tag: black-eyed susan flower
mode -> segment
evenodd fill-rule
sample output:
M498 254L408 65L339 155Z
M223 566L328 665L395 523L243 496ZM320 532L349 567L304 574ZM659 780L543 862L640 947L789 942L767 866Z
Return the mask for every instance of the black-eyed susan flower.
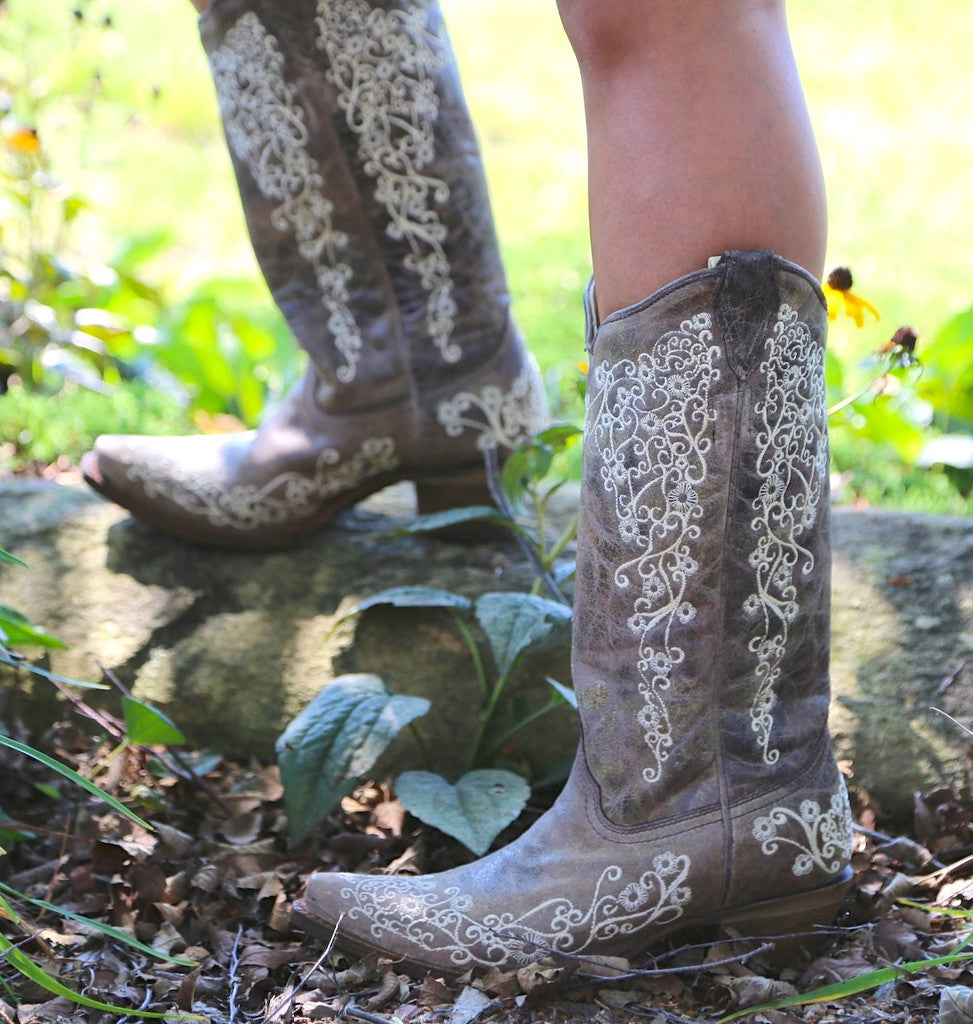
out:
M865 312L871 313L878 321L880 317L876 308L864 298L851 291L853 280L851 272L847 267L839 267L831 271L823 287L828 307L829 320L835 321L842 311L853 320L858 327L864 327Z

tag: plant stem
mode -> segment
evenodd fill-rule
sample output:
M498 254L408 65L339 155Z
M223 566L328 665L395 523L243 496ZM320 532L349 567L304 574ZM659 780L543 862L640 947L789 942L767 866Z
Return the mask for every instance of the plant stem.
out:
M480 721L467 765L467 770L471 770L478 764L480 751L490 723L509 677L509 671L498 677L485 709L480 713Z
M430 772L434 771L433 763L427 746L420 732L414 722L410 722L408 727L420 751L423 761Z
M516 723L499 738L486 752L486 756L491 756L499 750L514 736L521 730L557 707L564 706L566 702L561 699L553 699L541 708L534 711Z
M470 652L473 662L479 687L484 698L489 700L490 690L485 669L477 643L468 624L456 609L449 609L464 640Z

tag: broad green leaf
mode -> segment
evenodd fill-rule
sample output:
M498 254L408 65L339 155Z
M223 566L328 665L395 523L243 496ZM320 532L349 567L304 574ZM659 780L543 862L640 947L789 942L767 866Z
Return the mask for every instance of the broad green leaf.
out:
M93 919L66 910L56 905L43 900L29 897L6 884L0 881L0 889L16 898L53 913L57 916L73 920L93 929L121 943L129 946L157 959L184 966L193 967L197 965L196 961L171 956L140 942L121 930ZM6 908L12 910L6 900L0 895L0 909Z
M555 624L569 622L572 614L570 609L559 603L536 596L518 592L488 593L479 598L475 607L477 619L487 635L501 677L509 672L522 652L530 645L550 633Z
M48 649L64 649L66 645L61 641L30 621L21 613L6 605L0 604L0 638L5 637L5 642L12 645L19 645L38 646Z
M103 801L130 820L151 831L152 826L99 787L54 758L36 749L4 735L0 734L0 745L4 745L36 760Z
M419 697L392 694L380 678L369 673L341 676L323 689L288 726L276 744L292 841L299 843L352 788L356 780L369 771L391 742L406 725L429 710L431 702Z
M337 619L332 627L332 632L341 624L370 608L385 605L400 607L453 609L457 611L468 611L471 606L471 601L461 595L439 589L420 586L401 586L387 589L364 599L356 604Z
M404 772L395 781L395 793L407 810L424 822L457 839L478 856L484 854L498 834L521 813L530 795L530 788L523 778L510 772L501 770L479 770L464 775L454 786L438 775L427 772Z
M181 1013L163 1013L123 1007L108 1004L95 1000L76 992L62 984L35 964L10 941L4 936L0 934L0 951L16 970L46 990L80 1005L108 1013L134 1016L149 1019L206 1020L203 1016Z
M126 738L131 744L142 745L160 744L165 745L182 744L186 742L185 736L163 712L126 695L123 699L123 712L126 729Z
M483 522L502 526L516 531L520 528L496 507L485 505L454 508L417 517L408 524L394 531L395 536L434 532L446 528L473 522Z

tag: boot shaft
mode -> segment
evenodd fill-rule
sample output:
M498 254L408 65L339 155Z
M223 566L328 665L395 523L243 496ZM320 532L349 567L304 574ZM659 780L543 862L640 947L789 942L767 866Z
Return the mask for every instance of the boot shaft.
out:
M826 311L820 289L802 270L766 253L731 253L707 270L691 274L637 305L614 314L589 335L591 358L579 547L574 660L587 763L600 788L605 816L620 825L634 825L728 804L737 795L787 785L827 743L830 541L824 359Z
M361 0L215 0L199 23L210 61L227 138L255 251L269 286L302 347L309 352L318 376L321 406L335 412L392 401L416 386L435 391L489 360L513 335L508 296L479 153L439 6L431 2L377 3Z

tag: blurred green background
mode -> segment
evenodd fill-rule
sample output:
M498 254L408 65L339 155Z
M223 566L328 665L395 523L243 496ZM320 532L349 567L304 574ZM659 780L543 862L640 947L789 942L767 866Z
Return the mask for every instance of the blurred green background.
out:
M98 430L193 430L190 413L231 414L250 424L299 372L300 362L266 293L248 244L193 11L187 0L147 3L106 0L9 0L0 21L0 77L6 104L5 137L22 125L37 128L42 149L37 156L6 150L0 227L2 342L11 388L0 400L0 469L18 469L82 451ZM969 254L973 223L973 135L969 114L973 85L973 6L953 0L792 0L789 9L794 42L819 140L830 194L830 265L851 266L857 290L879 308L882 320L860 329L842 319L831 330L829 396L835 403L861 389L888 364L873 355L903 323L916 328L921 366L890 371L879 396L870 390L832 419L835 478L840 500L968 514L973 464L973 290ZM443 0L482 146L517 316L546 376L556 414L579 421L575 363L584 358L580 295L588 274L584 133L577 71L552 0ZM131 397L84 393L69 380L86 372Z

